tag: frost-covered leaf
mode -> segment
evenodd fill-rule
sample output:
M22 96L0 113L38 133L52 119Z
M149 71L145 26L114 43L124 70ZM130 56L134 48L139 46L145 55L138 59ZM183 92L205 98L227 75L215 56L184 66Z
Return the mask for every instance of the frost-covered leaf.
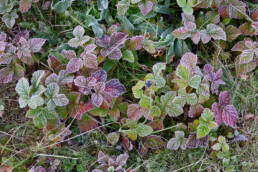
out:
M115 145L119 140L120 134L117 132L111 132L113 133L109 133L107 137L108 142L113 145Z
M237 19L241 19L245 17L246 13L246 4L244 2L237 0L230 0L226 1L224 5L220 6L218 11L221 16L223 17L221 18L225 18L229 16L231 18Z
M192 15L193 13L193 9L191 8L195 5L193 5L193 1L191 0L177 0L177 5L178 3L179 7L181 7L184 13L188 15Z
M125 14L129 8L130 2L130 0L122 0L118 2L116 6L117 6L118 15L122 16L125 15Z
M96 55L92 53L95 49L97 46L94 44L90 44L86 46L84 51L81 55L81 57L83 60L84 65L88 68L97 68L98 66L97 56Z
M172 32L175 37L179 39L185 39L191 36L191 31L185 27L180 27L182 28L177 29Z
M164 142L160 136L152 135L151 136L147 136L146 138L146 142L147 142L149 148L154 149L159 149L163 147L165 143Z
M233 127L235 126L236 122L238 117L237 112L234 106L232 105L228 105L224 107L222 114L222 119L225 124L230 126Z
M252 23L251 22L247 22L242 24L241 24L238 29L240 31L241 31L242 34L248 36L253 36L255 34L255 30L252 26Z
M157 118L161 115L161 111L159 107L157 106L152 106L150 109L149 114L152 118L153 120L154 117Z
M220 85L224 85L226 83L221 79L222 77L222 73L223 75L222 69L220 69L215 73L212 71L214 70L212 66L208 64L207 63L204 67L204 74L208 76L209 80L213 83L211 83L211 87L212 93L218 94L218 89Z
M29 83L27 79L23 78L21 78L18 82L15 89L17 93L21 96L29 96L30 90Z
M222 0L199 0L197 6L197 7L202 8L207 8L212 7L210 8L215 9L220 5L221 1Z
M230 25L226 27L225 31L226 33L227 41L231 42L237 38L241 33L240 32L237 28L232 25Z
M143 47L142 46L144 40L144 36L135 36L131 38L129 43L128 46L131 50L139 50Z
M120 48L122 48L123 47L125 42L127 38L127 34L126 34L122 32L115 32L109 37L106 35L104 35L101 39L97 39L96 43L101 47L103 47L100 52L103 57L107 57L111 59L120 59L122 56L122 52L121 54Z
M185 81L187 82L189 79L190 72L189 69L181 64L179 64L176 71L176 75L180 77Z
M45 102L39 95L34 95L29 99L28 104L31 109L35 109L39 106L43 105Z
M188 113L188 116L192 118L198 116L203 113L204 108L203 107L201 104L196 104L191 106L190 105L190 109Z
M75 0L62 0L58 2L53 6L53 10L58 13L62 13L66 11L68 7L69 8L72 4L72 2Z
M144 49L151 54L154 54L156 51L156 49L153 41L152 40L148 40L146 44L144 45L143 46Z
M180 61L181 64L186 67L190 70L190 73L192 73L196 70L195 69L197 62L197 55L196 55L192 53L185 53L182 57Z
M74 73L80 70L83 66L83 62L81 58L72 58L67 65L67 69L66 69L68 73Z
M197 104L197 97L195 93L190 93L189 95L188 93L186 99L188 104L193 105Z
M8 13L12 10L13 6L13 5L11 2L9 5L8 1L9 3L9 0L1 0L0 3L0 14Z
M202 42L205 44L209 42L211 39L212 37L215 40L225 40L226 42L226 34L224 30L220 27L214 24L208 24L206 28L206 30L202 30L200 31L201 35Z
M258 35L258 22L254 22L251 24L255 31L255 33L253 34ZM257 10L258 11L258 10ZM258 13L258 12L257 13Z
M28 11L31 7L31 0L20 0L20 9L22 13L24 13Z
M232 143L240 141L248 141L248 138L242 134L240 134L235 137L234 138L231 142Z
M122 59L132 63L134 62L134 56L132 52L133 51L127 50L123 52L122 55Z
M133 120L137 120L141 118L144 114L148 113L148 109L146 109L137 104L130 104L128 107L127 113L128 117L129 118Z
M9 29L10 29L14 26L15 22L15 19L19 18L18 17L18 15L14 12L10 13L6 13L2 16L2 20Z
M145 16L152 10L154 4L152 3L154 2L148 1L144 2L142 2L138 4L138 6L142 14Z
M149 126L142 123L138 123L140 124L137 124L136 129L137 134L141 137L144 137L150 135L153 131L153 129Z
M182 131L176 131L175 133L175 137L169 140L169 142L167 144L167 148L172 150L176 150L180 147L185 150L186 148L186 143L187 139L185 138L184 137L185 133Z
M46 39L36 38L32 38L34 39L30 39L28 42L28 43L30 47L31 52L33 52L34 53L39 52L39 51L45 43L46 41Z
M230 125L232 127L234 127L238 117L237 112L234 106L230 105L230 100L229 93L226 91L222 92L221 92L219 96L219 101L218 105L215 101L212 106L212 110L214 111L214 115L217 123L219 126L223 121L226 125Z
M141 107L145 108L149 108L152 104L153 99L152 98L145 95L143 95L140 101L140 103Z
M197 75L196 75L192 77L189 82L189 86L191 86L193 88L198 89L199 85L201 82L201 76Z
M118 79L113 79L109 80L107 83L106 81L105 87L105 91L111 94L111 96L116 98L126 92L126 90L124 86L120 83Z
M209 134L210 130L208 126L204 125L200 125L201 126L198 126L197 132L197 136L198 140L200 138L202 138Z
M105 70L101 69L102 70L99 70L96 72L92 74L91 73L91 77L94 77L96 80L96 82L105 82L107 79L107 74Z
M98 127L98 123L97 122L94 118L94 117L91 116L86 113L82 115L81 119L77 121L77 123L81 132L82 133L86 132L95 128Z
M189 148L205 147L207 146L208 139L208 135L204 137L200 138L197 138L196 134L197 133L193 132L188 136L186 147Z

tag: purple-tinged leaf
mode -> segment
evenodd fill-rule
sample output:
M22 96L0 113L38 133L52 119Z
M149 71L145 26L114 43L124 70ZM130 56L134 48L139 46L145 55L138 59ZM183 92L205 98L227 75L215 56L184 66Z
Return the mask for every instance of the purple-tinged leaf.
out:
M98 156L98 163L103 164L107 164L108 163L109 157L101 151L99 151Z
M100 46L100 47L104 47L105 48L109 46L110 42L110 37L106 36L108 35L103 35L103 37L102 38L98 38L96 41L96 44Z
M95 93L92 94L91 97L92 102L98 107L100 107L101 103L102 105L103 99L103 98L101 94L105 89L105 83L101 82L98 82L98 83L94 85L94 89Z
M19 2L21 12L24 13L28 11L31 7L31 0L20 0L20 4Z
M213 67L211 65L207 64L204 67L204 74L208 76L210 81L213 83L211 83L211 87L212 93L214 93L218 95L218 89L220 85L224 85L225 83L221 78L223 73L222 69L219 69L215 74L213 71Z
M207 33L207 30L201 30L200 33L202 42L205 44L209 42L211 40L211 36Z
M51 55L49 55L48 58L48 66L55 71L61 64L61 62L55 57Z
M103 57L109 57L111 59L120 59L122 56L122 52L121 54L120 47L121 49L124 45L124 41L125 42L127 38L127 34L126 34L122 32L115 32L108 38L109 37L105 35L103 38L97 40L96 42L99 46L103 47L100 52Z
M225 107L226 106L230 104L230 97L229 92L225 91L223 92L221 92L219 96L219 106Z
M198 44L200 40L200 37L201 35L199 31L195 31L197 32L193 32L191 35L191 40L195 43L193 44Z
M202 8L207 8L211 7L212 9L216 9L219 5L220 7L221 0L199 0L197 4L196 5L197 7Z
M154 4L152 3L154 2L149 1L145 1L147 2L139 3L138 6L140 9L141 13L145 16L152 10Z
M192 53L185 53L182 57L180 61L181 64L186 67L190 70L190 73L193 73L195 71L195 67L197 63L197 59L198 59L197 55L196 55Z
M83 60L84 67L85 65L87 68L96 69L98 66L97 56L94 54L86 52L87 53L83 53L82 52L81 57Z
M235 126L236 122L238 117L237 112L234 106L232 105L228 105L224 107L222 114L222 119L225 124L230 126L233 127Z
M53 73L47 77L45 81L45 85L49 85L51 83L58 83L58 78L57 74Z
M61 52L62 55L68 59L76 58L77 57L75 51L71 50L67 50L63 49Z
M68 95L69 102L70 102L68 107L70 115L73 117L76 117L76 119L81 119L81 115L87 112L92 109L94 109L94 107L91 102L88 102L85 104L81 102L80 101L80 93L76 92L71 92L69 96Z
M133 149L133 146L131 142L128 138L124 137L122 137L122 146L123 146L125 150L129 151Z
M158 149L162 148L165 144L161 137L160 136L152 135L151 136L147 136L146 138L146 142L147 142L149 148L154 149Z
M181 39L185 39L191 36L191 34L190 30L185 27L181 27L181 28L174 30L172 33L176 38Z
M0 83L8 83L12 81L13 81L14 72L12 68L6 67L7 68L2 68L0 71Z
M147 124L149 126L154 130L160 130L164 129L163 120L154 120L156 121L152 121Z
M45 43L47 41L45 39L37 38L33 38L34 39L30 39L28 42L28 43L30 47L31 52L35 53L40 51L40 50Z
M255 34L255 30L252 26L252 23L248 22L241 24L238 29L240 30L243 35L249 36L253 36Z
M237 38L241 33L240 32L237 28L232 25L230 25L226 27L225 31L226 33L227 41L231 42Z
M205 16L205 21L209 22L207 23L210 24L216 24L220 22L220 14L219 16L218 12L212 11L210 11L206 13Z
M229 16L230 18L239 19L244 18L246 14L246 4L244 2L237 0L228 0L230 1L226 1L225 5L220 6L218 12L219 10L219 14L223 17L221 18L225 18Z
M80 120L77 121L77 123L81 132L82 133L86 132L95 128L99 126L98 125L97 121L94 119L95 118L87 114L83 114Z
M118 30L120 26L120 25L116 23L116 24L113 25L108 28L107 33L109 36L113 33L118 31Z
M240 134L235 137L234 138L231 142L232 143L242 141L248 141L248 138L245 136L241 134Z
M185 24L185 22L190 22L195 23L195 19L194 15L188 15L184 13L181 13L182 19L182 20Z
M127 113L128 117L129 118L133 120L137 120L141 118L144 114L148 113L148 109L144 108L143 108L138 104L130 104L128 107Z
M78 58L72 58L67 65L67 72L70 73L74 73L78 71L83 67L83 63L82 59Z
M120 154L116 159L116 164L117 166L121 166L121 167L127 164L126 163L126 162L129 157L130 156L126 153L122 154Z
M192 133L190 133L190 135L188 137L186 145L187 148L193 148L202 147L206 147L208 142L208 135L204 137L198 139L196 136L196 133L194 132Z
M76 86L85 88L92 87L96 84L97 80L96 79L92 77L88 77L86 78L82 76L78 76L74 81L74 82Z
M214 116L217 124L219 125L223 122L222 119L222 109L220 109L219 105L215 102L214 104L213 102L212 109L214 113Z
M188 113L188 116L192 118L196 117L197 116L198 116L203 113L204 109L204 107L200 104L194 104L196 105L192 105L191 104L190 109Z
M250 15L250 18L254 21L258 20L258 9L253 9L253 10Z
M249 48L247 47L245 42L249 41L253 41L249 38L246 38L242 41L240 41L234 45L234 47L230 50L235 51L243 51Z
M139 148L138 149L141 156L145 155L148 151L148 146L147 142L143 142L142 144L142 141L139 145Z
M230 99L229 94L227 91L223 91L225 92L220 93L219 97L219 101L218 105L216 102L212 104L212 109L214 112L215 119L218 125L220 125L223 121L226 125L230 125L232 127L234 127L238 117L237 112L234 106L233 105L229 105L230 103Z
M105 70L101 69L102 70L99 70L96 72L92 74L91 73L91 77L94 77L96 80L96 82L106 82L107 78L107 74Z
M142 46L144 40L144 36L135 36L131 38L128 46L131 50L139 50L143 47Z
M126 92L126 90L124 86L120 83L118 79L114 79L110 80L107 82L106 83L105 91L111 94L111 96L116 98L122 94Z

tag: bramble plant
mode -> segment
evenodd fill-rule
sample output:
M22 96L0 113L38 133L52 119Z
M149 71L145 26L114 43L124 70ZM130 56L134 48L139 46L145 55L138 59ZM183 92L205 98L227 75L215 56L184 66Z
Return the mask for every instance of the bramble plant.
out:
M72 0L50 1L28 0L0 0L1 25L0 40L0 82L3 89L0 104L0 117L5 125L0 125L0 152L1 158L0 171L83 171L104 172L147 171L175 171L187 169L189 171L211 170L211 163L215 171L250 171L237 153L245 146L244 154L253 143L256 118L256 99L258 48L258 14L257 5L251 2L236 0L146 0L99 0L95 1L87 0L76 1ZM187 166L178 162L186 158L179 155L187 153ZM21 118L23 112L26 118Z

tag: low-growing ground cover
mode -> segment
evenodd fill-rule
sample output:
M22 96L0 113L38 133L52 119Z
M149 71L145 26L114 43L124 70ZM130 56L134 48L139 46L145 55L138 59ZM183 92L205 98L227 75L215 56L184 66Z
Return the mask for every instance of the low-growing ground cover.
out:
M0 154L1 158L0 171L92 171L96 172L145 171L257 171L257 77L258 45L257 39L258 31L258 7L256 1L225 0L63 0L0 0L0 7L0 82L1 86L0 119Z

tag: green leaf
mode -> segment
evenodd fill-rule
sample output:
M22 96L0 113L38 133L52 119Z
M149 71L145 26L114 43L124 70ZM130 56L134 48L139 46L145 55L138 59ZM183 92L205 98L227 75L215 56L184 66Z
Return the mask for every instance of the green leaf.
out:
M187 94L187 98L186 96L187 100L187 103L191 105L193 105L197 104L197 97L195 93L190 93L192 94Z
M143 95L140 101L140 105L144 108L149 108L152 104L153 99L152 98L145 95Z
M127 50L123 52L122 55L122 59L132 63L134 62L134 56L132 52L133 51Z
M28 98L30 91L30 89L28 80L24 78L21 78L18 82L18 84L17 84L15 89L17 93L21 96L25 96L25 97L27 96Z
M9 29L10 29L14 26L15 22L15 19L19 18L18 17L18 15L14 12L10 13L6 13L2 16L2 20Z
M160 108L157 106L152 106L150 109L150 116L153 116L157 118L160 116L161 112Z
M176 71L176 75L180 77L185 81L187 82L189 79L190 72L189 69L181 64L178 65L180 66L178 66Z
M120 134L117 132L112 132L114 133L109 133L107 137L108 142L112 144L113 145L115 145L119 140Z
M26 107L29 102L29 98L26 96L20 96L18 101L19 101L20 108L22 108Z
M53 10L58 13L62 13L66 11L68 7L69 8L72 4L72 2L75 0L62 0L60 1L54 5Z
M88 27L92 27L92 29L95 35L99 37L99 38L103 36L103 31L102 27L101 29L97 20L94 16L90 15L86 15L86 22Z
M161 75L163 69L164 71L166 68L166 64L164 63L158 63L154 65L152 69L153 70L154 78L159 75Z
M201 138L206 136L210 131L209 127L206 125L199 125L197 129L197 138Z
M197 75L193 76L190 80L189 85L190 86L193 88L198 89L199 86L201 81L201 76Z
M33 87L37 88L39 85L40 81L44 75L45 71L43 70L39 70L35 72L34 72L32 76L31 83Z
M142 123L138 123L140 124L137 124L136 130L138 135L141 137L144 137L150 135L153 131L153 129L149 126Z
M219 143L224 143L222 144L226 143L226 141L225 137L221 136L219 136L218 139Z
M130 2L130 0L122 0L117 3L117 7L118 15L122 16L125 15L125 14L129 8Z
M229 145L226 143L222 145L222 151L224 152L228 152L229 150Z
M221 149L222 145L220 143L216 143L216 144L212 146L212 149L217 151Z
M43 105L44 104L44 100L38 95L33 95L30 99L28 103L29 107L33 109L35 109L39 106Z
M183 112L183 108L178 104L168 104L166 109L166 113L167 112L169 116L176 117L182 114Z
M40 115L39 116L34 118L33 121L34 125L39 128L43 128L47 123L47 119L44 117L46 116Z

